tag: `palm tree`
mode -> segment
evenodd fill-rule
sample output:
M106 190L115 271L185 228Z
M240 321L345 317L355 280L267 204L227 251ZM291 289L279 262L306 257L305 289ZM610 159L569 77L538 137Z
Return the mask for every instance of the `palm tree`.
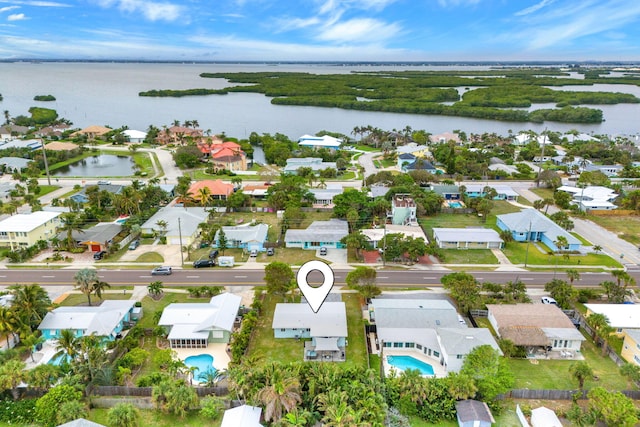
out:
M25 369L26 365L22 360L12 359L0 365L0 389L10 390L13 398L16 401L19 397L19 393L18 386L23 382L26 377L26 373Z
M93 291L97 298L101 299L103 290L104 290L111 287L109 283L100 280L96 280L93 284Z
M593 337L595 342L598 334L602 339L602 349L603 355L606 354L607 343L607 339L613 329L609 324L609 320L607 316L603 314L599 313L592 313L586 318L587 322L592 328L594 332Z
M194 195L193 198L198 200L200 205L203 207L207 206L210 203L212 196L210 188L205 186L199 189L198 188L197 194Z
M256 393L256 399L266 406L264 415L266 421L272 421L276 422L282 418L283 414L283 410L288 412L293 410L302 401L300 393L300 384L298 378L294 376L290 373L286 373L279 369L276 369L271 372L270 378L267 378L266 385Z
M31 358L32 362L36 362L33 356L33 351L35 346L43 342L44 338L33 333L29 333L27 336L21 337L21 341L27 350Z
M159 297L163 292L163 282L161 281L155 281L150 283L147 287L148 293L155 299Z
M51 305L51 301L46 290L37 284L30 285L19 285L11 286L9 289L14 297L13 306L21 320L21 323L35 329L40 323L48 312Z
M76 214L71 212L66 212L68 213L64 213L60 216L61 220L61 225L60 230L66 233L66 243L68 249L73 248L77 245L73 237L73 233L77 231L78 232L82 233L84 232Z
M568 245L568 241L566 237L564 236L557 236L556 240L554 243L556 246L558 251L564 250Z
M138 427L140 419L140 414L138 409L130 403L120 403L112 407L108 412L108 417L109 425L113 427Z
M597 254L603 250L602 246L598 245L594 245L592 248L595 253L596 251L596 255Z
M14 334L18 327L20 322L18 317L15 311L7 307L0 307L0 334L5 334L7 343L7 349L11 348L10 347L10 335Z
M99 282L99 278L96 271L93 269L85 268L80 270L74 275L74 279L76 283L76 287L84 294L88 297L88 305L91 306L91 295L94 291L94 283Z
M574 363L570 367L570 372L574 378L578 381L580 390L584 389L585 380L593 378L594 374L593 370L587 362L583 361L579 361Z
M578 270L574 269L567 269L566 272L566 274L568 278L571 285L573 285L573 282L577 280L579 281L580 279L580 274Z
M56 346L57 354L63 354L67 355L69 359L74 360L78 355L80 347L80 342L78 338L73 331L68 329L60 330L60 334L57 340Z

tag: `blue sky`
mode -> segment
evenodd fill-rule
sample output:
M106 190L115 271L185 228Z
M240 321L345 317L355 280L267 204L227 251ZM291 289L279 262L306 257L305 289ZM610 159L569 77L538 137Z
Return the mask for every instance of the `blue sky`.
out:
M99 59L269 61L511 61L554 60L562 61L609 60L640 61L640 0L283 0L0 0L0 58Z

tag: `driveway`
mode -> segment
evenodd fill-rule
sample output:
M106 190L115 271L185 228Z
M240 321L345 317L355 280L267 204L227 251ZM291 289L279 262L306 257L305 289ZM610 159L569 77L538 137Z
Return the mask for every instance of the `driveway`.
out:
M150 252L155 252L161 255L164 259L163 265L175 267L181 267L180 245L172 245L148 244L146 245L140 245L136 250L128 250L120 257L120 261L127 262L135 262L142 254ZM185 262L187 256L184 254Z
M358 158L359 163L364 169L364 179L371 175L375 174L378 171L373 162L373 158L380 155L382 152L366 152Z

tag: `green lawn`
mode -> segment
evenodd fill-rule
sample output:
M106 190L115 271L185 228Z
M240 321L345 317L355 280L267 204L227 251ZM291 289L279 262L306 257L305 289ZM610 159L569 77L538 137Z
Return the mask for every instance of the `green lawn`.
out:
M355 145L355 148L362 151L369 152L379 151L379 148L377 148L362 144L357 144L359 145Z
M564 267L580 265L585 266L604 266L614 268L621 268L620 263L614 259L604 254L570 255L568 259L561 255L554 256L541 252L536 245L546 249L544 245L539 242L535 245L531 243L519 242L512 242L507 244L503 251L512 263L517 264L524 264L527 259L527 266L532 265L546 265ZM527 257L527 245L529 248Z
M136 259L136 262L145 263L163 263L164 261L164 257L160 254L156 252L146 252L142 254Z
M41 197L58 189L62 187L55 185L40 185L40 193L36 196Z
M494 254L488 249L448 249L444 250L444 258L443 262L447 264L498 264L498 261Z
M222 416L214 421L207 419L199 415L198 411L192 411L184 418L180 418L174 415L164 413L160 411L152 410L140 410L141 419L139 425L142 426L167 427L179 426L184 427L220 427ZM108 420L108 409L93 408L90 412L88 419L95 422L105 425L109 425Z
M593 244L589 241L587 240L577 233L573 232L570 232L570 234L580 240L583 246L592 246Z
M554 195L554 190L550 188L536 188L534 187L529 190L543 199L552 199L553 201Z
M586 219L590 220L615 234L619 237L635 245L640 245L640 216L606 216L588 215Z
M142 306L144 315L137 325L143 328L153 328L158 325L154 321L153 316L155 312L164 310L163 309L168 305L172 303L177 303L188 302L193 303L208 302L210 298L190 298L187 293L176 293L168 291L165 291L163 297L157 301L148 296L145 296L142 301Z
M476 214L448 214L440 213L433 217L429 217L418 220L429 237L433 236L432 228L454 228L477 227L484 227L496 229L496 215L500 215L510 213L518 212L522 209L505 201L494 201L494 207L488 217L486 222Z
M133 287L129 286L130 287L113 287L108 290L119 290L119 293L103 293L102 298L98 298L94 295L91 295L91 301L93 306L98 306L105 300L126 300L131 298ZM70 306L87 305L87 296L84 294L77 294L70 294L59 304L62 306Z
M569 368L573 362L568 360L539 360L537 364L532 364L529 360L519 359L509 359L509 364L515 375L515 388L577 390L577 381L570 376ZM602 386L609 390L620 390L630 388L627 382L619 373L619 367L608 357L602 357L600 349L595 347L590 339L582 343L582 353L586 361L592 368L599 380L588 380L585 384L586 389L598 386Z
M494 416L496 423L495 425L501 427L522 427L515 412L515 403L512 407L506 408L498 415L494 414ZM417 417L410 417L410 423L412 427L457 427L458 423L455 421L442 421L436 424L429 423Z
M348 343L346 351L346 361L344 365L366 366L368 356L364 330L364 320L362 314L362 309L359 294L347 293L349 294L342 294L342 298L346 305L348 332Z

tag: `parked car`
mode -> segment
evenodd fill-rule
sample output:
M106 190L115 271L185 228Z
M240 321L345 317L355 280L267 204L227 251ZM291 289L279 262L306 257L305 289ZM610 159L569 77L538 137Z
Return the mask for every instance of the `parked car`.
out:
M140 241L138 240L133 240L129 245L128 249L130 250L134 250L140 245Z
M151 275L171 275L172 273L172 267L164 266L160 266L162 267L158 267L154 268L151 272Z
M258 253L258 250L254 249L253 248L250 252L250 257L254 258L257 257Z
M212 259L203 259L195 261L194 260L193 267L196 268L201 268L212 267L216 264L215 263Z
M94 253L93 256L94 260L99 260L103 259L104 256L106 256L107 252L103 250L102 250Z
M220 252L216 249L214 250L213 250L209 253L209 257L210 259L214 259L218 257L219 253Z
M267 256L272 256L276 253L275 252L274 248L271 248L271 247L267 249Z
M327 248L325 247L321 247L319 251L319 254L322 256L326 256L327 254Z
M554 298L545 296L541 298L541 302L544 304L552 304L557 305L557 301Z
M111 185L111 181L105 180L101 180L97 182L97 185Z

